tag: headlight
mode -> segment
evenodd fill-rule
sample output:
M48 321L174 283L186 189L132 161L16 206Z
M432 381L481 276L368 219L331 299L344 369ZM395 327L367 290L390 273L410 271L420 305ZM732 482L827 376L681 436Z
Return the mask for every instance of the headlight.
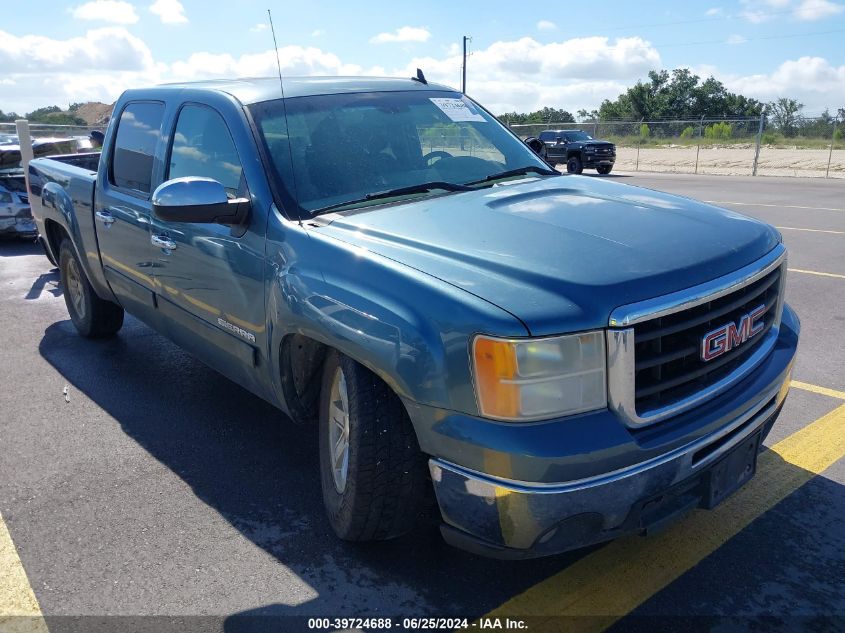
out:
M480 335L474 339L472 347L472 360L475 389L480 412L485 417L514 421L532 421L574 414L606 407L606 359L604 334L601 330L557 337L533 339L503 339Z

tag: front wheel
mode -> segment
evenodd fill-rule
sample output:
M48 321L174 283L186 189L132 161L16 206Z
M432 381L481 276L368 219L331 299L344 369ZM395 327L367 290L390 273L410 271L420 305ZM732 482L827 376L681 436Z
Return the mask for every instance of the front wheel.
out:
M88 338L100 338L115 335L122 326L124 318L124 310L116 304L98 297L89 282L70 241L66 238L61 244L59 251L59 266L64 298L72 322L81 336Z
M402 402L390 388L372 372L339 352L333 351L327 355L324 367L320 401L319 434L321 483L325 508L332 528L341 539L352 541L383 540L398 536L412 528L425 503L427 479L426 461L418 446L413 427Z
M611 173L613 165L601 165L596 168L598 173L602 175L606 175L610 173Z
M571 174L581 174L583 170L583 166L580 157L576 156L571 156L567 162L567 172Z

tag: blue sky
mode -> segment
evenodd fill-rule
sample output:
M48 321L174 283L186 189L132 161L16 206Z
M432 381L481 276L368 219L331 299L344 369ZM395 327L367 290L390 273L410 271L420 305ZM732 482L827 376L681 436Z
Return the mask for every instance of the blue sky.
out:
M745 0L702 2L653 1L588 3L533 3L517 13L512 2L430 0L425 3L373 1L355 3L316 1L286 3L262 1L206 2L187 0L101 0L70 2L51 0L45 3L22 3L5 15L0 31L0 110L21 112L40 106L90 100L113 101L122 89L166 81L223 76L265 75L275 72L272 38L266 26L268 5L273 11L284 71L288 74L381 74L407 76L420 65L430 79L457 86L460 78L460 40L464 33L473 37L468 68L468 93L495 111L534 109L546 105L568 109L593 108L656 68L688 67L702 76L713 74L734 90L765 100L792 95L806 104L807 114L845 106L845 5L838 0Z

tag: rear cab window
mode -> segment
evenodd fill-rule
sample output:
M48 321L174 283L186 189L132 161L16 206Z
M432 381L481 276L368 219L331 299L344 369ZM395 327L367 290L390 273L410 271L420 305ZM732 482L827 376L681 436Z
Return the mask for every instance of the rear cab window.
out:
M164 104L160 102L132 102L123 109L119 119L109 171L109 182L116 187L149 195L151 188L153 167L156 147L161 137L161 126L164 114Z

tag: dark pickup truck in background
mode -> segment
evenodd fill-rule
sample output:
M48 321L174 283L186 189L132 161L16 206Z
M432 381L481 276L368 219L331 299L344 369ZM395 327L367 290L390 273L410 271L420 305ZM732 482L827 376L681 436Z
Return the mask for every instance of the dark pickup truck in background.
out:
M416 79L286 78L284 99L277 78L203 82L127 91L118 101L100 154L34 159L29 165L30 197L40 236L59 265L67 309L79 333L87 337L115 335L126 310L250 391L275 405L317 433L319 476L328 520L339 537L357 541L388 538L410 530L434 492L443 518L442 534L453 545L498 557L540 556L650 529L697 507L713 508L754 475L757 452L786 399L800 329L797 317L784 301L786 254L779 232L765 223L689 199L553 170L482 107L452 89ZM426 131L446 128L458 130L464 146L427 152ZM164 376L179 367L149 367Z
M565 164L569 173L580 174L585 169L596 169L599 174L610 174L616 159L616 148L614 144L607 141L594 139L584 131L578 130L545 130L539 134L538 138L544 144L540 152L542 157L552 165Z

